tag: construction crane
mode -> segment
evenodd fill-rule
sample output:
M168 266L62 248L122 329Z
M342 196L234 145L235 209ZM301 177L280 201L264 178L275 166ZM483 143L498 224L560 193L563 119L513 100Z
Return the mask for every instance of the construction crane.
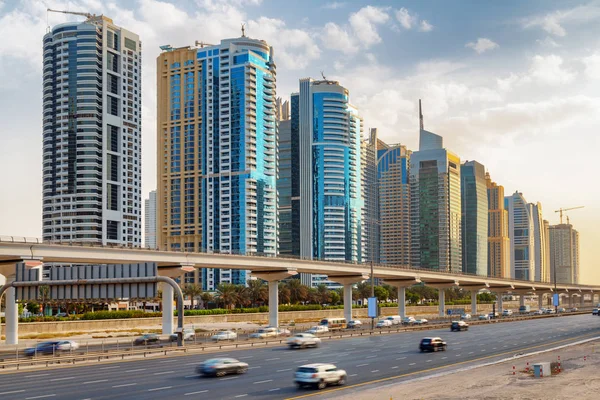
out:
M555 210L555 212L560 213L560 224L564 223L563 222L563 212L569 211L572 210L584 208L586 206L576 206L578 207L562 208L558 209L560 210ZM567 223L569 223L568 219L568 215L567 218Z
M83 16L89 19L96 17L96 16L97 15L84 12L77 12L58 10L54 10L49 8L48 7L47 12L51 12L67 14Z

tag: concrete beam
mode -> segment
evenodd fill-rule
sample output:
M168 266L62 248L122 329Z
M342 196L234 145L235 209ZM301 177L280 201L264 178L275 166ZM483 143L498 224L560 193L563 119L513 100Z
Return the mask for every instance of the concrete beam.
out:
M421 283L421 279L417 277L413 278L405 279L400 279L384 278L384 282L389 285L398 287L399 288L407 288L413 286L413 285Z
M268 281L266 282L279 281L296 275L299 273L295 269L287 268L289 269L274 271L263 271L252 273L253 276L263 280Z

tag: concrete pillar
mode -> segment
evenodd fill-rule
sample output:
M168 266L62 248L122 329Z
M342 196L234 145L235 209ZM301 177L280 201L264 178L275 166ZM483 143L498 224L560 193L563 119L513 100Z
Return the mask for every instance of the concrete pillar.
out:
M477 314L477 296L478 292L476 291L471 291L471 315L474 316Z
M572 308L573 306L573 300L574 294L568 294L568 304L569 308Z
M5 298L5 328L6 330L5 335L6 341L4 342L8 345L14 345L18 344L18 306L16 300L16 289L12 287L7 289L4 296ZM7 283L14 281L14 277L7 278Z
M538 294L538 309L539 309L543 308L543 301L544 297L543 293L539 293L541 294Z
M174 290L172 286L167 284L162 284L162 335L171 335L174 330Z
M345 283L343 287L343 292L344 316L345 319L347 324L351 319L352 321L352 300L353 284L349 283Z
M438 289L439 295L439 316L441 317L445 316L445 292L443 288L439 288L441 289Z
M406 316L406 304L405 306L406 298L405 300L406 294L406 287L402 286L403 287L398 287L398 315L403 318Z
M503 293L496 293L497 297L497 311L500 315L502 313L503 309L503 301L502 299Z
M520 294L519 296L520 306L525 306L525 294Z
M278 288L279 280L268 280L269 300L269 326L274 327L278 327Z

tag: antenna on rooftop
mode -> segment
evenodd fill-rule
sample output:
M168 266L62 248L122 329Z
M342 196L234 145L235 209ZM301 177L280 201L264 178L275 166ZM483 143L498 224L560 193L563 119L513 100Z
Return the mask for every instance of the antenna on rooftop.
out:
M246 37L245 34L245 24L242 23L241 25L242 37Z
M325 80L326 82L327 79L324 74L324 71L320 71L321 75L324 81Z

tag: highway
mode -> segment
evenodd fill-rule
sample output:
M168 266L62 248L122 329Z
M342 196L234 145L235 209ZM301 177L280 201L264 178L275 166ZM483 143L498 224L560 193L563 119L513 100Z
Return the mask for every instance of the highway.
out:
M0 374L0 398L4 400L14 399L25 400L52 398L61 399L173 399L238 399L242 398L265 399L280 399L301 396L327 398L326 391L297 390L293 382L293 372L297 366L314 362L331 362L348 372L348 390L356 390L355 384L367 389L370 381L385 380L387 384L397 377L398 381L449 368L509 357L517 353L540 350L583 339L600 336L600 317L588 314L475 326L464 332L454 332L444 329L324 341L320 349L290 350L282 346L241 350L209 354L190 354L141 360L137 359L15 372ZM206 359L225 355L248 362L250 366L248 373L241 375L231 375L221 378L199 378L195 372L196 365ZM423 336L440 336L448 342L448 352L419 353L417 347Z

